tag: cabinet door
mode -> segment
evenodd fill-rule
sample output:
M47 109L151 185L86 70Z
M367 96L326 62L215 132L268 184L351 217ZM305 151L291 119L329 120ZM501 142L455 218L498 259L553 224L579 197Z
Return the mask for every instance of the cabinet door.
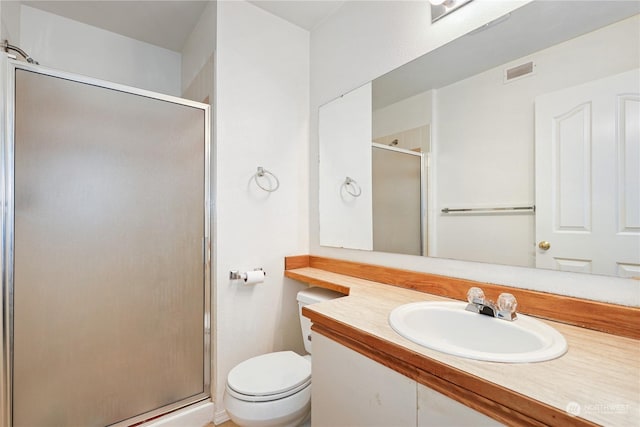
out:
M418 409L417 420L417 427L439 427L443 426L472 427L495 427L504 425L497 421L442 394L424 386L418 383L417 388Z
M416 426L416 409L417 405L416 382L352 350L316 333L312 333L313 346L312 379L312 423L313 427L360 426L372 427L405 426Z

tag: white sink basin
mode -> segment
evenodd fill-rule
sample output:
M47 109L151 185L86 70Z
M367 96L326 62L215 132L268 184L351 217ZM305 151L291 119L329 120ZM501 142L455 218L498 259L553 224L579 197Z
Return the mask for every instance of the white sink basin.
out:
M389 319L390 326L400 335L425 347L454 355L472 359L496 362L517 363L545 361L559 357L567 351L567 344L565 338L553 328L533 318L519 314L517 319L513 321L503 320L464 310L467 304L462 302L418 302L399 306L391 312Z

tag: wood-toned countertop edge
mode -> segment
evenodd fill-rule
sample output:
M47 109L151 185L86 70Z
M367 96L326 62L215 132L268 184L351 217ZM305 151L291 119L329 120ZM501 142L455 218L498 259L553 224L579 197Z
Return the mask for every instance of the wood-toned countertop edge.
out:
M518 301L518 312L550 320L635 339L640 339L640 308L619 305L518 288L407 270L309 255L285 257L285 276L310 283L309 280L315 280L314 285L326 287L348 295L350 290L344 285L306 276L302 277L294 270L308 267L413 290L443 297L466 301L466 291L473 286L481 287L489 298L495 301L500 293L509 292L515 295Z

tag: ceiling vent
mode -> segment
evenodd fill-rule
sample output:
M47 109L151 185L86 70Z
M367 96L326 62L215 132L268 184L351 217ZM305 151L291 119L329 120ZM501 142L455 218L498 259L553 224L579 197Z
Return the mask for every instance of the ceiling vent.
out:
M535 65L533 61L532 61L510 68L506 69L504 72L504 83L510 82L535 74Z

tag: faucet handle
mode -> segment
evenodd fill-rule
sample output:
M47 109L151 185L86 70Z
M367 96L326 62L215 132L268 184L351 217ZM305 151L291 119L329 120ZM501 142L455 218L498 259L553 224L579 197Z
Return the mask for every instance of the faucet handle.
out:
M517 318L516 317L517 300L512 294L508 293L501 293L498 298L496 304L497 304L499 317L503 317L513 319Z
M471 304L484 304L485 299L485 295L482 289L478 287L472 287L468 290L467 295L467 301Z

